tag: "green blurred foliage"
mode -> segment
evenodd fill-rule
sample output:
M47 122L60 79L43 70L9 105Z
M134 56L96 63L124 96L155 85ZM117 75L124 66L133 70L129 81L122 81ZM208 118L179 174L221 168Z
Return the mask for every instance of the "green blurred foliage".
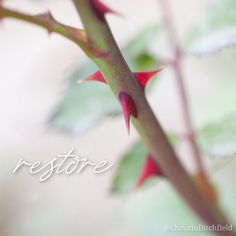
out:
M227 157L236 155L236 116L235 114L225 118L219 122L214 123L210 124L203 128L199 131L199 141L203 149L204 150L210 154L217 157Z
M85 132L94 125L98 124L101 119L105 117L109 117L114 116L120 114L120 107L118 101L114 97L112 91L105 85L101 83L91 82L84 83L80 85L77 84L78 79L81 75L81 79L82 78L88 75L87 71L95 71L96 68L93 64L87 63L76 72L70 82L69 88L67 89L63 99L59 105L56 110L50 118L49 122L51 126L60 130L64 132L75 133L80 134Z
M213 0L211 5L203 18L203 20L198 22L190 31L188 35L189 35L189 46L186 50L188 53L202 56L214 53L228 47L236 45L236 0Z
M111 193L116 194L126 194L131 192L134 188L144 163L146 157L148 152L144 146L141 141L138 141L122 156L115 173L112 184ZM176 146L180 140L180 139L176 134L172 133L171 132L168 136L170 141L174 147L175 146ZM144 188L152 185L157 182L156 181L156 177L154 181L150 181L151 179L144 184Z
M129 149L127 153L124 154L121 158L121 160L115 173L115 176L113 180L111 191L111 193L116 194L123 194L131 192L134 188L140 172L144 163L146 155L147 155L147 151L141 142L137 142Z
M127 199L125 211L125 221L127 222L125 226L132 232L131 235L142 236L146 235L153 236L159 235L172 236L187 236L191 235L198 236L209 236L214 235L213 232L195 231L182 230L170 231L170 225L174 229L179 226L195 226L202 225L202 223L190 209L176 192L169 182L164 179L159 179L158 185L154 185L148 188L137 191L132 194L132 196ZM232 180L235 178L236 159L233 159L230 164L227 165L216 172L212 173L212 181L218 192L221 206L234 228L236 224L236 182Z
M198 236L211 236L212 234L206 232L175 230L173 230L179 226L186 226L197 225L201 224L201 222L190 209L181 198L170 183L163 179L158 182L158 185L154 185L147 189L143 189L136 192L128 199L126 206L126 213L125 211L127 225L132 232L131 235L142 236L146 235L151 236L161 235L170 236L178 236L176 235L187 236L191 235Z

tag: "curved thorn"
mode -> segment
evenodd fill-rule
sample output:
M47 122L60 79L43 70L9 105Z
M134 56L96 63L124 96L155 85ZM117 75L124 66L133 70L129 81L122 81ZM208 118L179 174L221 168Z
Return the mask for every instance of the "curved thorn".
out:
M120 92L119 95L119 99L121 103L124 115L126 125L128 132L129 135L130 133L130 116L137 117L137 110L134 102L132 98L125 92Z
M142 72L137 72L133 73L136 79L142 88L144 89L148 81L154 76L162 70L152 70L154 71ZM89 80L97 81L101 82L106 83L106 82L101 72L102 71L97 71L97 72L84 79L78 81L78 83L80 83L86 81L91 81Z
M104 19L104 15L108 13L112 13L118 15L119 15L118 13L113 10L109 7L107 6L99 0L90 0L91 5L92 7L95 11L98 17L102 20Z
M148 154L145 161L144 165L141 171L140 175L136 184L136 188L138 188L143 185L144 182L151 177L155 176L159 176L163 177L164 175L161 170L159 166L160 165L157 165L153 158L151 154Z
M52 34L55 24L56 21L52 15L50 11L45 12L47 13L38 14L34 16L39 19L47 25L48 25L47 32L48 30L48 35L50 36Z
M138 81L140 85L144 90L145 88L145 87L148 81L154 76L162 70L154 70L152 71L142 72L138 72L134 73L135 76L137 81Z
M85 78L78 81L76 82L78 83L82 83L86 81L96 81L104 83L106 83L106 82L100 70L98 70L98 71L91 75Z

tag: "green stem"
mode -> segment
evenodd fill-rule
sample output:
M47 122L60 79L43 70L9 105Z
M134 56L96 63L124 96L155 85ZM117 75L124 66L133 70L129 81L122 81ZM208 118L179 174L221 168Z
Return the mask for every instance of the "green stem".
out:
M114 39L106 21L102 19L96 14L91 6L91 0L74 0L75 5L79 13L86 30L87 36L82 31L72 27L63 25L55 21L49 14L36 16L32 16L21 13L5 8L0 5L0 18L9 17L18 19L35 24L47 29L50 32L56 32L78 44L85 52L101 69L109 85L117 97L120 92L126 92L131 96L136 106L138 113L137 119L133 118L132 121L139 133L144 143L153 155L156 161L160 166L165 174L178 192L189 205L201 218L206 224L215 225L219 224L224 225L228 223L220 213L218 209L214 208L202 195L198 190L193 181L188 175L183 167L180 163L164 132L156 118L147 101L144 93L135 79L124 59ZM231 232L218 232L221 236L228 235L236 235ZM103 58L97 57L102 52L109 52L109 54L105 53Z
M91 5L91 0L74 0L74 2L86 31L89 41L101 50L110 52L106 57L93 59L94 61L102 71L109 85L118 98L119 92L126 92L131 96L136 106L138 113L138 117L132 119L132 121L140 135L143 142L154 156L155 160L160 166L169 180L182 197L184 198L189 205L201 218L208 225L227 224L227 222L223 216L204 198L197 188L180 163L175 153L147 101L144 92L139 86L123 57L114 39L110 29L105 19L101 19L94 10ZM217 232L221 235L234 235L233 233L227 232Z
M48 12L43 14L37 15L30 15L23 13L4 7L0 5L0 19L9 18L20 20L37 25L47 30L49 33L53 32L61 35L77 44L77 45L83 49L88 56L91 56L91 48L88 47L87 38L87 37L84 31L73 27L62 24L55 20L52 15Z

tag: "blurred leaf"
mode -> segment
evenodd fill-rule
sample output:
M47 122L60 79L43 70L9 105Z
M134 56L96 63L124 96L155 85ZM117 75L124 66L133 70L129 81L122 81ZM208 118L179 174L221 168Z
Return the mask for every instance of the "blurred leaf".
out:
M208 153L217 157L226 157L231 156L236 154L236 116L235 114L231 116L230 116L219 122L212 124L210 124L201 130L200 129L199 136L200 144L202 145L203 149L207 151Z
M138 142L124 155L122 157L118 167L116 171L114 180L113 180L111 192L115 194L122 194L130 192L134 187L138 178L139 174L144 163L145 158L147 153L147 151L141 142Z
M212 5L208 8L207 15L204 20L191 30L190 42L191 40L190 46L186 51L191 54L204 56L209 54L214 53L222 49L232 46L236 44L236 0L214 0Z
M88 62L78 66L78 69L69 77L69 85L61 102L52 115L49 120L49 124L53 127L63 131L80 134L86 131L101 120L107 117L114 116L121 114L121 110L119 105L109 87L95 82L90 82L79 85L78 86L77 81L89 75L97 70L96 66L92 62L88 61ZM150 52L149 47L151 42L159 31L159 27L155 25L155 26L148 27L137 35L125 48L123 52L129 66L135 71L149 70L157 68L156 59ZM152 81L148 87L154 84Z
M147 151L143 144L139 141L133 145L126 154L123 155L116 171L115 176L113 180L111 191L114 194L125 194L131 192L135 186L136 182L138 178L146 157L147 153ZM180 138L176 135L172 133L168 135L169 139L172 144L172 145L176 145ZM149 181L143 185L145 186L149 186L153 184L155 182Z
M126 199L124 210L125 219L124 223L120 228L124 230L118 233L119 235L140 236L146 235L151 236L163 235L164 236L213 236L213 232L202 230L202 223L198 217L191 210L169 182L163 179L158 182L158 186L153 186L143 191L138 191L132 194L132 196ZM235 179L236 175L235 171L236 167L236 161L234 158L229 166L228 165L219 171L212 173L211 178L212 182L218 191L219 195L220 205L228 219L233 225L231 229L235 227L236 221L236 183ZM126 230L130 233L125 234ZM186 226L186 230L182 229ZM192 228L196 226L195 230Z
M152 48L152 44L157 42L156 41L157 35L161 33L161 29L159 26L155 25L151 25L146 28L134 37L123 50L124 55L129 65L132 69L133 71L137 71L146 70L156 69L157 65L157 57L153 52Z
M69 88L67 89L62 102L56 110L51 117L49 122L52 126L61 130L65 132L82 133L86 131L94 125L105 116L114 116L120 113L120 107L118 101L114 97L111 90L106 86L102 83L90 82L79 85L77 82L80 77L82 78L88 75L87 72L89 71L93 71L97 68L93 64L87 63L76 71L71 78Z
M132 231L131 235L140 236L146 235L151 236L163 235L164 236L212 236L212 234L208 232L193 230L189 229L183 230L184 225L187 228L195 225L196 226L202 224L200 220L187 205L184 201L177 193L173 187L169 182L163 179L158 182L158 186L153 186L143 191L138 191L129 198L128 199L126 205L125 218L128 223L129 221L129 226ZM123 235L122 233L119 235Z

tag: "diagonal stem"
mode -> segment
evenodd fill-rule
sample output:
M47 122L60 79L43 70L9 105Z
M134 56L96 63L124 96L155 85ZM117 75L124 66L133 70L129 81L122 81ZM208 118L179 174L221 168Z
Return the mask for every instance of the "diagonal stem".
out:
M146 99L143 91L139 86L124 59L114 39L110 29L104 17L97 13L91 3L98 0L73 0L84 26L90 42L103 51L109 51L109 53L106 57L93 59L94 61L102 71L109 85L117 98L120 92L126 92L131 96L136 106L138 114L137 118L133 118L132 121L140 135L144 144L145 144L152 154L169 180L182 197L207 225L215 225L219 224L223 225L227 224L227 222L219 210L219 209L212 205L203 196L199 191L192 180L188 175L183 167L180 163L163 130L156 118ZM231 232L218 232L219 235L235 235Z
M74 0L75 5L79 13L87 34L86 39L86 43L80 38L82 35L78 35L80 30L68 26L70 30L61 32L61 26L64 29L62 24L56 25L60 28L52 28L47 25L44 18L42 19L42 15L35 17L7 9L0 5L0 18L7 17L15 18L39 25L51 31L59 33L68 38L72 41L77 43L84 51L101 69L109 85L116 96L121 92L126 92L131 96L136 106L138 113L138 117L131 119L140 135L144 143L150 151L155 159L158 163L167 177L174 187L193 210L207 225L225 225L228 223L218 208L212 206L203 196L199 191L180 163L163 130L156 118L145 97L144 91L140 87L125 61L115 41L108 25L104 17L97 13L91 3L99 0ZM217 232L222 236L236 235L231 232ZM103 52L110 52L108 53L101 53Z

